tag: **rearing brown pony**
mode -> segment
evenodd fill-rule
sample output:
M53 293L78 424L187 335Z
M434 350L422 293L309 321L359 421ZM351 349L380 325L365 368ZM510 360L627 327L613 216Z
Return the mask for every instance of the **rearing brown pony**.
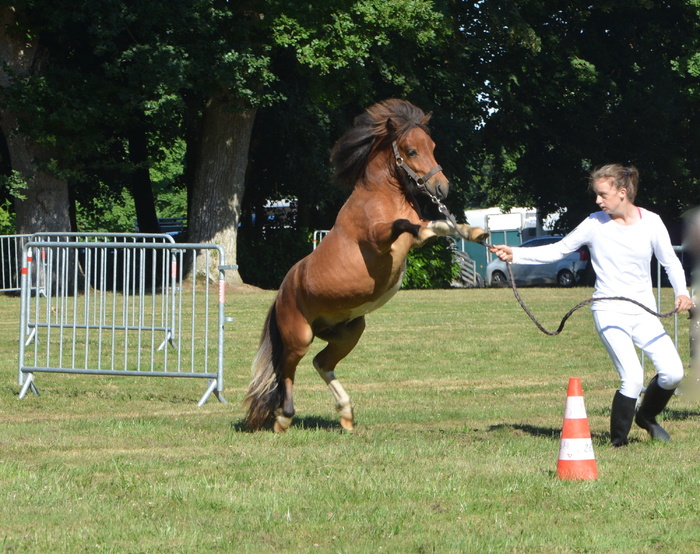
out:
M293 266L284 279L266 320L257 354L252 365L253 376L244 402L247 406L247 425L257 430L275 415L274 431L285 432L290 426L294 415L293 388L296 368L316 336L329 344L314 357L313 364L332 394L342 427L353 430L353 411L349 397L335 376L335 367L356 345L365 327L365 315L385 304L400 289L408 251L438 236L457 234L455 227L447 221L426 221L421 218L415 197L421 191L442 200L448 193L449 183L433 155L434 145L427 127L429 116L407 101L391 99L373 105L355 119L354 126L337 141L331 156L337 182L353 189L352 193L340 211L333 227L314 251ZM485 230L460 224L460 233L475 242L487 238Z

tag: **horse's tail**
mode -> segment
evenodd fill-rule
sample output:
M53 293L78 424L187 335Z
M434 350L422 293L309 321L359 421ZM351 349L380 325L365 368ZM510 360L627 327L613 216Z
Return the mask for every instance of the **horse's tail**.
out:
M275 303L273 304L268 313L261 338L258 351L252 363L252 378L245 398L243 402L247 409L246 422L248 426L254 430L260 429L281 405L284 399L283 375L280 362L282 349L282 342L277 323Z

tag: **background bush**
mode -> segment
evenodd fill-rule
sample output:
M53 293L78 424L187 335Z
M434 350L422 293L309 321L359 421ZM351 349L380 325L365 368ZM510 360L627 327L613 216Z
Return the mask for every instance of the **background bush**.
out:
M453 280L458 276L458 265L454 263L451 250L448 243L443 239L410 251L407 260L407 267L403 282L403 289L439 289L450 288Z

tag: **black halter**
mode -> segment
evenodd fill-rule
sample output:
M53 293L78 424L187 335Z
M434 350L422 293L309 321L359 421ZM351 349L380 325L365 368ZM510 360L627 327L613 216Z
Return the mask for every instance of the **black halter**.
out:
M416 174L405 162L399 153L398 146L396 141L392 141L392 146L394 153L397 167L402 168L422 192L428 192L425 185L430 178L438 172L442 171L442 167L438 165L421 177Z

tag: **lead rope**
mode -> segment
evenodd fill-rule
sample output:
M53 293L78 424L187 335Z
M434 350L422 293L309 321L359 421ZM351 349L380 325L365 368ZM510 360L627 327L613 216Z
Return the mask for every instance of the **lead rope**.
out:
M550 336L556 336L562 332L566 322L574 312L581 308L598 301L611 301L615 300L633 303L652 315L661 318L666 318L677 313L677 308L667 313L658 313L638 301L624 297L606 297L590 298L581 302L568 311L562 319L556 331L549 331L541 324L522 299L516 286L511 264L511 262L506 262L512 290L516 299L523 310L530 318L540 331ZM455 219L444 204L436 197L429 192L427 188L422 189L438 207L439 211L450 221L455 228L459 236L468 241L469 237L464 235L460 229ZM492 245L484 241L480 243L489 249Z
M516 299L525 312L535 324L539 330L548 335L555 336L561 333L564 327L566 322L573 313L579 309L598 301L612 301L616 300L630 302L640 307L650 314L660 318L665 318L675 314L678 311L675 309L666 313L659 313L649 308L643 304L635 300L621 296L589 298L581 302L568 311L562 319L556 331L550 331L543 327L543 326L529 309L522 299L516 286L511 264L511 262L506 262L513 292ZM487 243L481 243L488 248L492 245Z

